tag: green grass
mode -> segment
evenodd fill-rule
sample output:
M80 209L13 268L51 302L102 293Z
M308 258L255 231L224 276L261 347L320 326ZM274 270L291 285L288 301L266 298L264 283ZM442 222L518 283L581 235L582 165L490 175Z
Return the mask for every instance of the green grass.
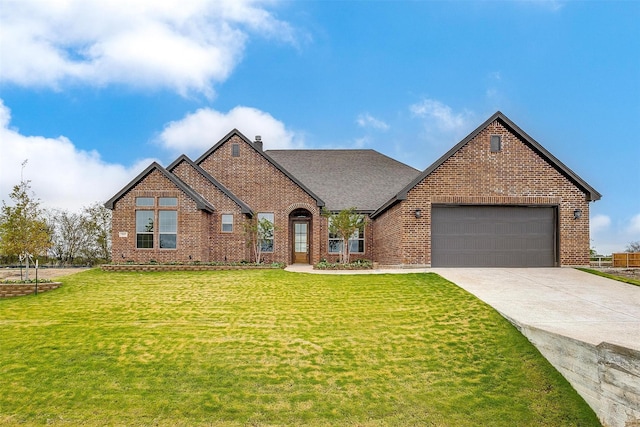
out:
M479 300L435 274L325 276L273 271L142 273L109 273L93 270L63 278L64 287L41 295L0 301L0 425L79 425L242 426L307 425L330 426L598 426L596 416L570 386L510 324Z
M611 279L633 285L640 286L640 280L630 278L607 273L597 270L587 268L583 268L577 267L578 270L596 275Z

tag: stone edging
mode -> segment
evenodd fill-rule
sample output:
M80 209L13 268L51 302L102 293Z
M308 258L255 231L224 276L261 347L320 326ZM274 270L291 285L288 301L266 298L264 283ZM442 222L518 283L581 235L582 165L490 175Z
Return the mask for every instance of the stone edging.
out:
M8 298L13 297L30 295L35 293L35 283L0 283L0 298ZM38 293L45 292L59 288L63 284L59 282L47 282L45 283L38 283Z

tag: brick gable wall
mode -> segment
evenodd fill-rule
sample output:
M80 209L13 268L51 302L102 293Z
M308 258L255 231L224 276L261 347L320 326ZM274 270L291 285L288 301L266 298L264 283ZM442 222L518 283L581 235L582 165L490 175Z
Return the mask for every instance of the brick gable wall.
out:
M263 254L264 261L292 262L290 257L292 241L289 222L289 214L294 210L300 208L308 209L312 216L311 230L310 232L312 263L317 262L321 256L320 246L322 238L321 234L322 220L319 209L314 199L239 136L233 135L212 153L200 162L199 166L209 173L238 197L250 206L254 213L274 213L275 228L274 243L274 252ZM239 144L239 157L232 157L232 144Z
M453 204L533 205L558 205L560 265L588 265L589 245L589 205L583 192L530 148L525 143L496 120L441 165L408 193L407 199L387 211L377 219L375 244L379 262L385 264L431 264L431 205L440 203ZM490 152L490 135L502 135L502 151L495 153ZM575 220L573 213L576 208L582 210L582 218ZM422 217L418 220L414 216L415 209L421 209ZM399 239L401 243L399 252L396 245Z
M113 211L112 228L112 256L114 262L148 262L152 260L159 262L174 262L178 261L187 262L191 260L207 260L209 256L207 237L207 230L209 222L209 215L196 207L196 203L179 189L158 170L154 170L137 184L128 192L115 202ZM157 211L162 209L169 210L178 210L177 249L158 249L158 241L157 226L155 227L154 244L154 249L136 249L136 235L135 218L137 210L152 210ZM157 197L176 197L178 201L178 207L157 207ZM154 197L156 201L156 207L136 207L136 197ZM126 237L120 237L121 232L126 233Z
M208 216L208 223L206 227L208 239L207 243L208 255L203 261L214 261L237 262L251 259L250 249L245 243L245 234L243 226L248 217L241 212L241 208L237 204L202 175L187 162L182 161L171 171L213 205L216 210ZM221 219L223 214L232 214L234 219L233 232L222 232L222 226Z

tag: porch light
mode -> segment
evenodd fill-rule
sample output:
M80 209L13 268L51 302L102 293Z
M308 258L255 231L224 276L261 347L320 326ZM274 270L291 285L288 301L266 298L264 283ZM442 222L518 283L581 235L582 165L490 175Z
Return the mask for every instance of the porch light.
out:
M415 218L419 219L420 217L421 219L421 209L416 209L414 213Z
M582 213L581 209L575 209L573 213L574 215L574 219L576 220L581 218L582 214Z

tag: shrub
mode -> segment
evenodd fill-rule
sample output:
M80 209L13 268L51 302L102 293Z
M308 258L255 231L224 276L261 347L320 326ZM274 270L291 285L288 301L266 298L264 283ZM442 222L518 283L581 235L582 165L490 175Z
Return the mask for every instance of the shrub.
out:
M341 263L337 262L333 263L329 262L322 258L318 263L314 265L314 269L325 270L355 270L372 269L372 261L365 259L358 259L353 261L349 263Z

